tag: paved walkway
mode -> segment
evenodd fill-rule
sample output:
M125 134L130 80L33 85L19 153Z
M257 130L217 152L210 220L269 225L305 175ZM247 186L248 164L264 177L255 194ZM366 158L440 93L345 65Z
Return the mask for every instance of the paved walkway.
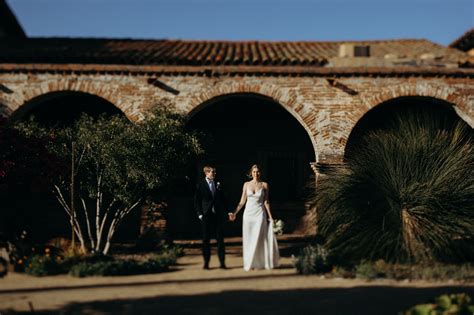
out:
M65 275L39 278L10 272L4 279L0 279L0 314L37 314L247 314L395 314L411 305L425 301L437 295L447 292L467 292L474 297L474 283L467 285L450 283L402 282L387 280L368 282L356 279L325 279L318 276L303 276L297 275L291 265L292 261L291 257L283 257L281 268L269 271L265 270L247 272L243 271L239 247L230 247L227 262L229 269L219 270L216 255L212 257L211 270L202 270L202 260L196 249L187 249L188 255L179 259L179 264L167 273L133 276L76 278Z

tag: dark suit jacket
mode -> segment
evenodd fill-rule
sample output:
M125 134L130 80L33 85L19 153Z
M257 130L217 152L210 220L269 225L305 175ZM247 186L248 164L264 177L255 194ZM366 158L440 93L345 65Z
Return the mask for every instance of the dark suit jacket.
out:
M215 180L216 193L213 196L209 188L209 186L205 178L198 182L194 196L194 207L196 212L198 216L203 214L204 218L212 213L212 208L214 207L217 216L222 217L227 216L227 203L225 195L217 180Z

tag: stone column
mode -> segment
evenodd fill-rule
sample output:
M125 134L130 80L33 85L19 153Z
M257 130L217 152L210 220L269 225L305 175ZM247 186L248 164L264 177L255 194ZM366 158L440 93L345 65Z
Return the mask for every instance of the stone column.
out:
M314 189L317 189L318 182L326 179L330 180L331 174L346 167L345 163L325 163L312 162L310 165L315 174L315 185ZM310 203L306 203L306 213L302 220L302 230L305 235L314 235L317 233L316 214L317 216L316 208Z
M347 166L345 163L341 162L334 163L330 163L312 162L311 164L311 168L312 168L315 174L315 185L317 186L319 180L323 179L330 178L331 174L333 174L338 171L345 169Z

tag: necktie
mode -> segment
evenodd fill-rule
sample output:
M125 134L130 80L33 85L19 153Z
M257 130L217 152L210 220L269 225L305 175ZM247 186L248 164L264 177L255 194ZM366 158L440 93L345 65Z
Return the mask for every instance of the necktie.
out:
M215 193L215 189L214 182L215 181L211 180L209 182L210 189L213 196Z

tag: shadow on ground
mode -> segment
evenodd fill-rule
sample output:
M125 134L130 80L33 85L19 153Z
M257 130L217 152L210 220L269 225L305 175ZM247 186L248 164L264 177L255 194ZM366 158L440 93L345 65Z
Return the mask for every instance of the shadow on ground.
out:
M153 285L176 284L195 284L198 286L204 286L209 283L220 282L229 282L242 279L241 275L232 277L227 276L203 278L185 279L175 279L151 281L132 283L128 282L91 284L70 286L59 286L41 287L0 290L0 295L4 294L21 293L47 292L48 291L63 291L72 290L70 291L93 289L102 289L126 287L128 288L135 287L138 291L142 287ZM264 275L246 276L245 279L250 281L255 280L285 278L289 276L286 274L278 274L276 275ZM219 268L210 268L214 270ZM4 315L1 312L0 310L0 315Z
M352 314L376 315L385 314L397 314L415 304L425 302L443 293L452 293L465 292L474 296L474 287L443 287L417 288L378 286L361 286L352 288L333 288L263 291L241 290L199 295L159 296L154 298L128 299L82 303L72 303L59 310L35 312L35 314L172 314L260 314ZM32 314L28 313L11 313L14 314Z

